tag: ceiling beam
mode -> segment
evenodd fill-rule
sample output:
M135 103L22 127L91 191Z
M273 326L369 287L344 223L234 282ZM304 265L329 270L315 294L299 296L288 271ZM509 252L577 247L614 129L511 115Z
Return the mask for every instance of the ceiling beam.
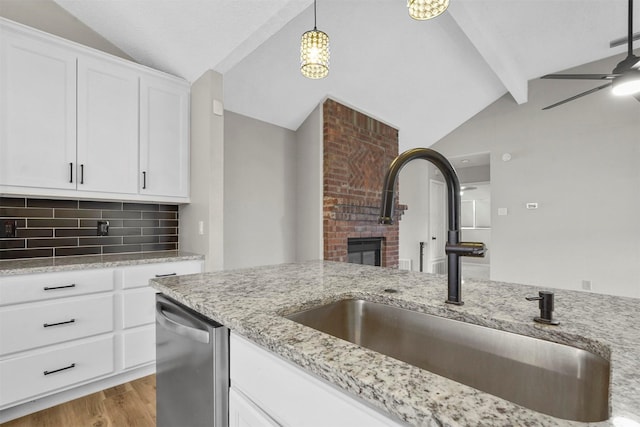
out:
M471 42L518 104L526 103L528 99L528 80L516 62L510 54L508 46L500 40L489 36L490 32L481 30L482 28L476 21L473 14L469 11L468 6L461 1L457 1L450 4L448 11L454 20Z

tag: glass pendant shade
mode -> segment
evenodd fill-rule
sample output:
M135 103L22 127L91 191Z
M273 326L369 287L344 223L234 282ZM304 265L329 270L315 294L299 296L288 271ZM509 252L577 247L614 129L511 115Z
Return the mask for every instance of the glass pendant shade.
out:
M612 86L612 93L617 96L631 95L635 94L640 93L640 70L631 70L626 72L623 76L618 77L613 81Z
M420 20L427 20L440 15L446 10L449 4L449 0L408 0L407 6L409 10L409 14L413 19Z
M329 38L327 34L314 28L313 30L305 32L302 36L301 43L300 57L301 67L301 72L305 77L313 79L320 79L326 77L329 71L329 59L330 55L329 46Z

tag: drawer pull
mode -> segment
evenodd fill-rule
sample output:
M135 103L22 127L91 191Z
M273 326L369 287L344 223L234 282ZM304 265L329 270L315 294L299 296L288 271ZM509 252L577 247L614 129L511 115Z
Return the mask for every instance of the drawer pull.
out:
M62 371L70 369L75 367L75 363L73 363L70 365L65 367L50 371L44 371L43 373L45 376L48 375Z
M69 284L71 285L67 285L51 287L46 286L43 288L45 291L52 290L62 289L69 288L73 288L77 285L75 284Z
M174 272L175 273L161 274L156 274L155 277L158 278L166 277L175 276L178 274Z
M52 324L46 323L43 324L44 328L49 327L61 325L75 323L75 319L69 319L71 320L55 323L50 323Z

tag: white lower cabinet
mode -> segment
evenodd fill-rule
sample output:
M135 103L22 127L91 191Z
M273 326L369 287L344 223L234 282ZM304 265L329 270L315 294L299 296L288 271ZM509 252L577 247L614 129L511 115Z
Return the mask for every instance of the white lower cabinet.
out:
M132 330L123 332L123 365L124 369L132 368L141 365L155 362L155 324L151 324L146 326Z
M275 422L265 413L245 396L241 392L237 391L232 387L229 391L229 427L277 427L280 425Z
M107 294L101 294L96 296L57 300L52 302L19 305L0 311L0 355L12 353L59 343L99 334L112 332L114 328L113 319L113 295Z
M342 427L363 426L372 427L393 426L397 427L405 425L384 415L357 398L351 396L325 381L315 377L289 362L233 333L230 338L230 371L231 389L234 393L236 402L232 405L230 396L230 426L270 426L274 425L302 427ZM232 424L232 420L238 420L236 424Z
M203 261L178 261L170 262L109 268L0 277L0 423L93 392L153 373L155 368L155 291L148 286L149 279L162 275L198 273L203 269Z
M123 327L128 328L148 324L155 322L155 290L147 286L147 287L132 290L123 292L122 298L123 304Z
M6 360L0 362L0 405L2 406L41 395L51 391L71 386L75 384L114 372L114 350L113 335L109 334L96 339L87 340L74 344L45 350Z

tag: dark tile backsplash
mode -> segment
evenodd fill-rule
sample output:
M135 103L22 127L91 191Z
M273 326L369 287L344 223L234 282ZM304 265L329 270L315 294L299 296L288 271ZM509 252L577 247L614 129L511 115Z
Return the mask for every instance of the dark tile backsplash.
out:
M178 249L178 206L174 205L76 200L64 200L0 197L0 225L4 226L4 220L16 220L17 226L15 238L0 238L0 260L26 258L149 252ZM109 220L109 236L97 236L97 220Z

